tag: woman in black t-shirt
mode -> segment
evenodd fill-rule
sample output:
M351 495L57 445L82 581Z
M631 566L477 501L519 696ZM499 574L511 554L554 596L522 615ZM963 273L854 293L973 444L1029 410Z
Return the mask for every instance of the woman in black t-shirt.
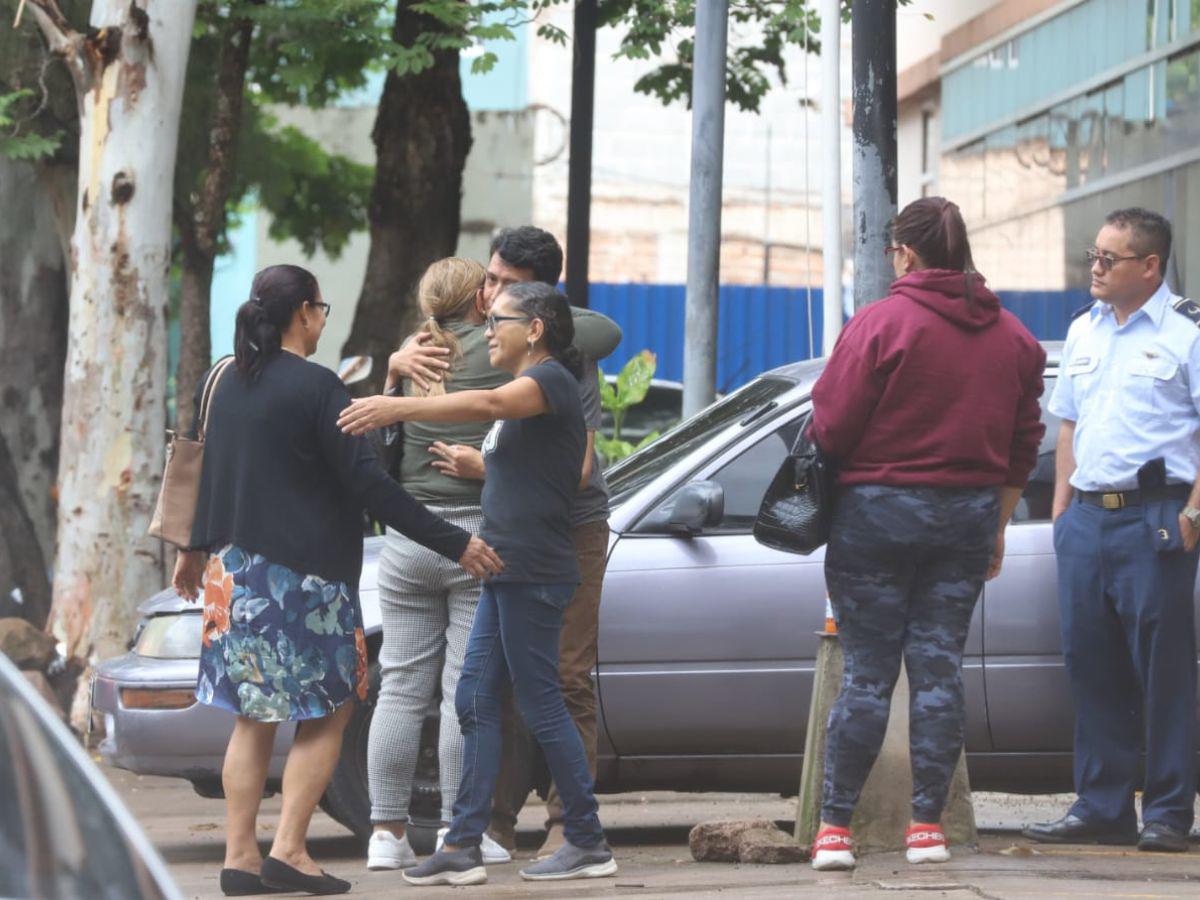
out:
M350 883L323 873L307 853L304 837L316 803L324 792L341 749L342 733L356 700L367 696L367 656L357 592L362 560L361 512L367 507L374 516L478 576L502 569L502 563L481 540L433 515L386 475L364 438L346 436L335 424L350 398L334 372L305 360L315 352L329 312L313 275L300 267L280 264L257 273L249 300L238 310L235 337L235 366L226 367L213 390L205 438L205 454L190 549L179 554L173 584L184 597L203 595L203 637L196 699L236 714L236 723L226 751L222 777L227 804L226 857L219 884L226 895L258 894L274 888L325 894L349 891ZM283 776L283 811L269 857L261 859L255 822L279 721L299 722Z
M572 343L574 331L567 299L550 285L527 282L510 287L497 298L487 319L490 364L513 373L514 380L503 387L428 398L373 397L353 402L338 421L346 432L358 434L399 421L495 421L483 447L486 475L482 497L483 535L505 560L505 570L485 581L456 695L456 705L465 741L463 777L443 850L403 876L413 884L475 884L487 880L479 846L489 820L501 749L501 696L504 684L511 679L517 705L542 747L563 803L566 843L553 856L520 872L528 881L613 875L617 868L602 832L583 743L563 701L559 685L558 651L562 614L580 581L570 520L587 441L578 385L580 358Z

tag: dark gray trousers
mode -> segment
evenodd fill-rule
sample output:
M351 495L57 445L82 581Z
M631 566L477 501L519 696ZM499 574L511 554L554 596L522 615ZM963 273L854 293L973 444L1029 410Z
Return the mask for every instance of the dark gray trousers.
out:
M893 690L903 657L910 685L910 746L913 780L913 820L938 824L963 741L964 706L961 673L962 654L974 607L986 576L997 534L999 503L996 488L972 489L852 486L838 493L824 569L845 660L841 691L831 711L828 726L822 816L830 824L848 827L862 788L883 743Z

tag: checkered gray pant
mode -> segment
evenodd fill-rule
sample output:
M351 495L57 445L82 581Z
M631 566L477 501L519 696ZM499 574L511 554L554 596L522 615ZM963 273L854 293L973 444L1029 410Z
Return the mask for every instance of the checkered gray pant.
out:
M463 740L455 708L455 694L480 593L480 583L456 564L389 529L380 561L378 577L383 636L380 658L382 684L371 726L368 749L368 781L372 807L371 820L377 822L407 821L424 720L441 680L441 707L439 754L443 822L449 822L462 774ZM430 508L446 520L475 534L480 530L482 515L479 507Z

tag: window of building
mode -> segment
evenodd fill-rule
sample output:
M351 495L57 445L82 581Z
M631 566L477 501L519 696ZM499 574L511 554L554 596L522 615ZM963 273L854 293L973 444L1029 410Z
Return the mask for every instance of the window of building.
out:
M921 176L920 180L922 197L928 196L934 192L936 177L934 166L936 155L934 128L935 127L934 112L933 108L923 108L921 114Z

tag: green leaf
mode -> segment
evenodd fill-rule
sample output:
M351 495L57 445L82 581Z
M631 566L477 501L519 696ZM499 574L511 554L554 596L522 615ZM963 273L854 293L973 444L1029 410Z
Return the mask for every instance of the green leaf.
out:
M616 440L597 434L595 444L597 450L604 459L607 466L611 465L630 455L634 449L628 441Z
M624 410L643 401L647 393L656 368L656 357L650 350L644 350L627 362L618 375L616 391L617 398L616 405L618 409Z
M599 389L602 408L611 412L616 409L617 399L616 393L612 385L608 382L604 373L598 371Z
M34 97L34 93L26 88L5 94L0 94L0 130L0 155L11 159L33 161L52 155L58 150L62 139L62 133L41 134L37 133L20 134L21 129L28 126L28 120L16 113L14 108Z
M61 140L60 134L47 137L39 135L26 135L15 137L8 137L0 136L0 156L5 156L11 159L33 161L52 155L58 150Z

